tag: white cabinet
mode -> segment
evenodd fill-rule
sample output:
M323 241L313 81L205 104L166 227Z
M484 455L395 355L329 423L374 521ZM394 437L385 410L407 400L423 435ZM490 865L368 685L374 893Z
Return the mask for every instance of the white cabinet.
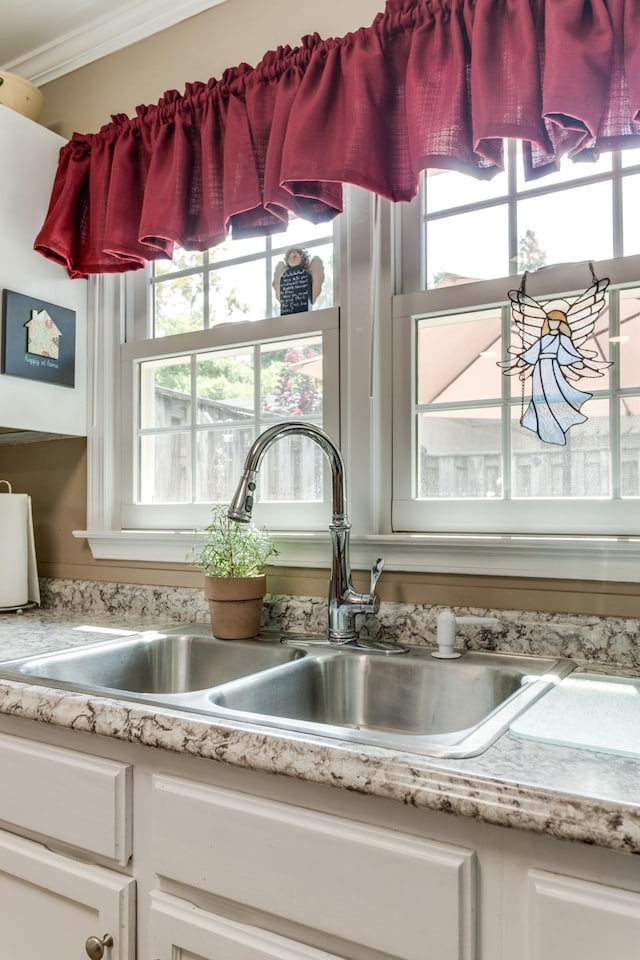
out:
M587 881L539 870L530 870L528 876L528 947L527 960L602 960L605 956L617 960L636 960L640 954L640 893L615 888L610 885Z
M134 960L134 881L105 868L83 863L50 851L40 844L0 831L0 924L2 945L0 953L9 960L34 960L38 957L45 957L49 960L68 960L85 956L85 943L90 936L101 940L106 935L113 937L113 946L108 954L109 960Z
M640 940L640 876L634 856L478 822L288 779L233 769L230 765L30 723L28 738L18 720L0 716L0 958L30 960L42 955L58 960L83 960L87 937L114 937L104 960L371 960L595 960L637 960Z
M0 769L3 773L0 799L0 881L0 956L9 960L34 960L40 956L53 960L71 960L86 957L85 943L90 938L114 940L105 956L110 960L135 960L135 880L116 869L126 867L132 855L132 768L128 764L20 737L0 733Z
M33 250L34 241L43 223L47 211L60 149L65 142L63 138L5 106L0 106L0 288L68 309L75 313L75 374L73 387L0 373L0 427L67 435L85 435L87 430L87 281L82 279L71 280L63 267L47 260ZM2 318L3 334L6 335L6 322Z

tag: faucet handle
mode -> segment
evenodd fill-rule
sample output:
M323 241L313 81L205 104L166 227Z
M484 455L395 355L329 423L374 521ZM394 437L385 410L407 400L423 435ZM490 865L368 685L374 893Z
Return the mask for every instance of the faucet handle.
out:
M383 558L378 558L372 566L371 569L370 596L374 595L377 582L384 568L384 562Z

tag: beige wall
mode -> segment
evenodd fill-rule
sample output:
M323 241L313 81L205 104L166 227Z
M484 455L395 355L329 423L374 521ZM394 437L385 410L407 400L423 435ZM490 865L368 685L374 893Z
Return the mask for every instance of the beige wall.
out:
M267 50L286 44L296 45L303 35L317 31L321 36L338 36L371 23L384 0L325 0L321 3L262 0L227 0L222 5L46 85L42 123L68 138L74 131L95 132L116 113L132 114L137 104L156 102L168 88L182 91L187 82L219 77L224 69L245 61L254 65ZM8 478L16 492L26 492L32 496L39 572L44 576L199 587L201 576L184 565L94 562L85 540L73 538L72 531L86 526L86 442L80 438L25 444L0 446L0 478ZM386 571L379 585L382 600L450 604L511 609L640 616L640 600L636 585L392 573ZM271 569L268 588L273 592L323 596L326 592L328 570ZM365 586L363 575L356 576L359 586Z
M221 5L72 73L43 87L44 105L40 122L68 138L74 132L95 132L116 113L134 114L136 105L155 103L166 90L176 89L182 93L186 83L221 77L224 70L244 62L255 65L264 53L281 45L298 45L302 36L318 32L322 37L341 36L362 26L370 25L377 13L384 8L384 0L323 0L319 3L303 0L294 3L283 0L227 0Z

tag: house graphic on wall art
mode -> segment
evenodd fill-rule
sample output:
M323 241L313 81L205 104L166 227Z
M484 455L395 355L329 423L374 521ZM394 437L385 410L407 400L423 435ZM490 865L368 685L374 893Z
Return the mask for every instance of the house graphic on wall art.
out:
M75 312L63 306L5 289L2 293L2 322L0 326L0 373L72 388L75 384L76 322Z
M28 331L27 351L31 354L54 359L59 359L59 348L61 332L45 309L32 309L30 319L24 324Z

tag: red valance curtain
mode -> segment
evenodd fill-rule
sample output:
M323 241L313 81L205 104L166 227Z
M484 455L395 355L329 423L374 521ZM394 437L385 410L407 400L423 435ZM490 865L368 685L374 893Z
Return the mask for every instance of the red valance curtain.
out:
M421 171L433 166L489 179L503 168L503 138L523 140L525 176L530 179L556 169L562 155L591 160L601 152L640 143L640 3L636 0L390 0L371 25L341 38L305 37L298 48L282 47L266 54L256 67L243 64L206 83L190 83L183 93L168 91L156 105L138 107L134 118L118 114L96 134L75 134L62 150L47 217L34 245L43 255L63 264L73 277L138 269L148 260L171 257L174 245L193 250L210 249L231 233L234 238L285 231L290 211L315 223L331 219L342 210L342 183L355 183L395 202L415 197Z

